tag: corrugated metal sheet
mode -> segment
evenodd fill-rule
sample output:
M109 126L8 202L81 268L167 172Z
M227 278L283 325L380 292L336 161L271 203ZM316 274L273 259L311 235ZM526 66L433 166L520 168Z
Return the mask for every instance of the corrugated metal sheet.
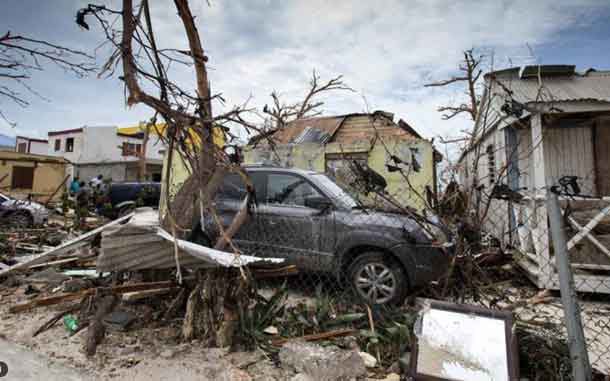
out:
M159 227L158 212L150 210L138 211L127 224L115 226L102 232L102 245L100 254L97 259L97 272L151 269L166 269L176 267L174 240L172 236ZM225 267L234 267L261 262L281 263L284 259L268 258L261 258L245 255L239 255L203 247L193 243L182 240L176 240L178 248L178 261L181 267L195 268L224 266Z
M330 135L328 132L324 131L308 126L307 126L300 135L296 137L292 142L296 144L305 143L318 143L323 144L330 139Z
M294 143L297 138L302 135L305 129L309 127L310 130L316 130L329 135L330 138L344 120L346 116L330 116L328 117L322 117L308 118L295 121L291 123L284 128L273 135L274 141L281 144Z
M513 98L517 101L522 103L539 102L548 102L552 101L556 102L575 101L593 101L610 102L610 71L591 71L585 74L578 74L570 76L550 76L541 78L542 86L539 86L538 79L534 78L520 79L515 71L507 71L507 72L496 75L496 79L507 88L513 92ZM493 90L496 94L505 95L505 91L499 85L495 85Z

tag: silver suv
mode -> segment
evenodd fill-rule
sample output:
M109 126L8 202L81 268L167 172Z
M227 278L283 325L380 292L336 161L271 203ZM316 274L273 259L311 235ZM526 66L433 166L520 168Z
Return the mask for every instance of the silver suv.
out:
M340 186L324 174L296 169L289 169L266 166L248 166L246 170L255 187L256 206L249 218L234 237L233 243L244 253L264 257L282 257L303 271L331 273L339 277L345 276L359 296L369 302L379 304L402 302L410 289L437 279L447 271L451 256L447 237L432 223L422 222L403 214L380 212L365 207L349 187ZM215 206L219 217L225 228L230 224L247 192L245 185L238 174L229 174L225 179L216 197ZM200 223L195 223L191 240L207 246L218 237L219 229L213 218L206 216L202 230Z

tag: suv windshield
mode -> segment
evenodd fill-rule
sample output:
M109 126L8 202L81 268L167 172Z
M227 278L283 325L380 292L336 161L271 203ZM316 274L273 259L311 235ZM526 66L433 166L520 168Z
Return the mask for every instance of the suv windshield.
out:
M344 185L342 186L336 183L325 175L323 174L315 174L311 176L314 176L316 180L319 185L326 191L329 196L343 204L349 208L357 208L362 205L359 199L358 194L355 190L348 187Z

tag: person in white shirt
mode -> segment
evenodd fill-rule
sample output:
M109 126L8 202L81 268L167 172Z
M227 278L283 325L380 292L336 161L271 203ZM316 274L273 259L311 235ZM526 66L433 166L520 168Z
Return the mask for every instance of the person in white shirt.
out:
M101 174L96 177L92 178L89 182L89 185L94 189L98 188L103 182L103 174L102 176Z

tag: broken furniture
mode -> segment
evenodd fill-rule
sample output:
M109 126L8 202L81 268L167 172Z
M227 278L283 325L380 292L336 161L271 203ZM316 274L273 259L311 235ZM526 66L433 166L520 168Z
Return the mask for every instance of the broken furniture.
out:
M509 381L518 379L518 357L516 337L513 333L513 321L511 312L486 309L469 305L461 305L431 300L419 299L418 303L422 308L414 329L414 344L411 355L410 376L417 380L488 381Z

